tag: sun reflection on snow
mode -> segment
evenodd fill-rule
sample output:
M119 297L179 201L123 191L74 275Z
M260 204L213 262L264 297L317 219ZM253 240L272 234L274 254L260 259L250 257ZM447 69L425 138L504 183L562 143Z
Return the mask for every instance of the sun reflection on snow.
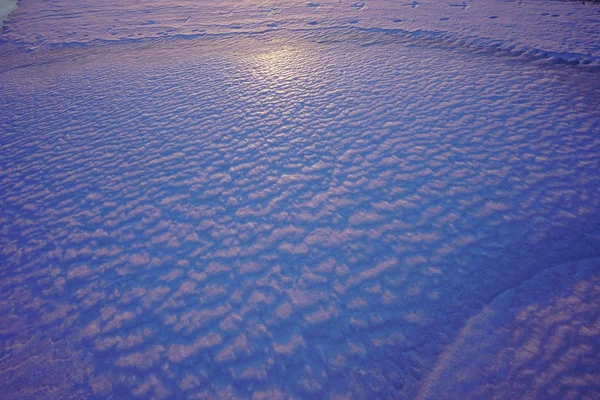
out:
M249 57L253 78L258 81L268 83L270 87L277 86L285 82L290 82L303 79L307 75L306 65L310 60L309 54L301 47L283 46L251 54Z

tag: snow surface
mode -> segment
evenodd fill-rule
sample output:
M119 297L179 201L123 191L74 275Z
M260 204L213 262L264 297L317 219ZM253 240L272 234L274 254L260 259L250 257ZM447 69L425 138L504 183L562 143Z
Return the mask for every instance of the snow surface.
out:
M593 398L598 396L598 337L600 333L599 309L600 281L598 274L600 259L594 258L565 264L546 270L498 296L476 316L471 318L447 353L439 358L438 364L424 386L420 399L507 398L534 399L539 398Z
M6 22L0 41L0 352L0 386L5 399L90 398L515 398L515 393L532 398L593 398L599 392L600 279L600 165L600 92L598 5L549 1L509 2L302 2L280 1L165 2L57 1L24 0Z
M76 45L101 41L128 41L141 39L222 34L227 33L245 34L269 31L302 31L307 30L326 31L368 31L373 30L478 48L489 48L518 55L525 54L577 63L600 65L600 7L596 4L547 0L424 0L420 1L374 0L361 2L352 0L328 0L316 2L307 2L287 0L272 1L238 0L207 1L185 0L166 2L162 0L142 0L131 2L116 0L24 0L13 16L17 22L9 25L3 37L30 47Z

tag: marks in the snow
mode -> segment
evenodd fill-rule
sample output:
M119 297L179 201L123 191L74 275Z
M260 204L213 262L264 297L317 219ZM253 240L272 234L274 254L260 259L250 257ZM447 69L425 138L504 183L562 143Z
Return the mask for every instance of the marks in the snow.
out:
M357 26L366 29L398 30L398 23L402 22L401 28L409 37L414 34L418 40L431 34L436 42L441 38L448 43L464 46L498 48L515 55L529 54L546 55L550 59L596 67L600 62L600 32L595 28L600 22L598 13L589 12L591 7L576 3L556 2L509 2L494 0L483 2L457 2L453 0L399 2L395 0L375 0L366 2L327 0L307 3L282 0L271 6L228 0L215 3L184 0L175 7L166 7L156 0L145 0L143 9L138 3L117 2L110 0L110 4L76 0L69 0L59 8L55 3L32 0L15 11L2 38L30 50L48 46L95 46L111 42L128 43L135 41L193 38L199 35L215 35L251 33L259 33L276 26L286 30L322 30L323 40L327 40L329 29L350 29Z
M464 1L460 4L451 4L448 6L453 7L458 7L462 9L463 10L465 10L470 7L466 1Z

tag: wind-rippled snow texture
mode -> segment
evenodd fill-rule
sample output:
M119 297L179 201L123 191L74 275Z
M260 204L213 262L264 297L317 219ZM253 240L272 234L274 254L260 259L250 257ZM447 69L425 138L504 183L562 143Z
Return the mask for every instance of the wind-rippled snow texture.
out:
M376 398L414 398L446 346L453 342L468 319L498 294L554 264L598 254L600 193L599 81L595 72L565 65L543 66L508 57L470 53L442 45L428 46L382 33L357 32L343 36L302 35L280 34L202 38L177 42L53 50L53 61L18 66L2 73L0 127L2 133L0 151L0 310L0 383L5 398L130 397L147 398Z
M439 40L467 47L490 48L517 55L527 55L585 65L600 66L600 7L596 4L542 0L527 1L515 0L422 0L418 1L376 0L325 0L316 2L225 0L211 2L191 0L166 1L162 0L143 0L132 2L109 0L23 0L7 24L7 30L0 37L33 49L46 46L83 45L108 41L130 41L144 39L231 33L253 33L271 30L325 30L333 28L348 30L385 30L392 33Z

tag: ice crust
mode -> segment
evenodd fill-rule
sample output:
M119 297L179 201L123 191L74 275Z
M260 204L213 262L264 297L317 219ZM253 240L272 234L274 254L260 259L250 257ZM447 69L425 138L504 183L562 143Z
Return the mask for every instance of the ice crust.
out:
M426 31L385 26L398 16L389 10L434 10L445 4L353 3L260 3L239 2L181 3L175 8L153 2L117 3L81 2L24 1L8 21L0 53L0 155L0 385L3 399L128 398L353 398L493 398L593 399L598 392L599 278L600 232L600 83L597 69L525 55L516 57L453 41L469 28L448 29L437 39L431 34L442 21L431 19ZM591 25L596 8L574 4L535 1L524 4L487 2L497 17L484 22L506 24L500 10L512 10L532 37L513 36L521 45L583 54L597 45ZM560 12L567 8L591 19L567 32L563 43L554 43L515 9ZM448 8L448 13L483 11L480 1ZM207 32L186 32L188 23ZM169 26L178 30L153 38ZM478 44L484 28L475 27ZM195 12L185 24L176 21ZM264 30L262 22L279 24Z

